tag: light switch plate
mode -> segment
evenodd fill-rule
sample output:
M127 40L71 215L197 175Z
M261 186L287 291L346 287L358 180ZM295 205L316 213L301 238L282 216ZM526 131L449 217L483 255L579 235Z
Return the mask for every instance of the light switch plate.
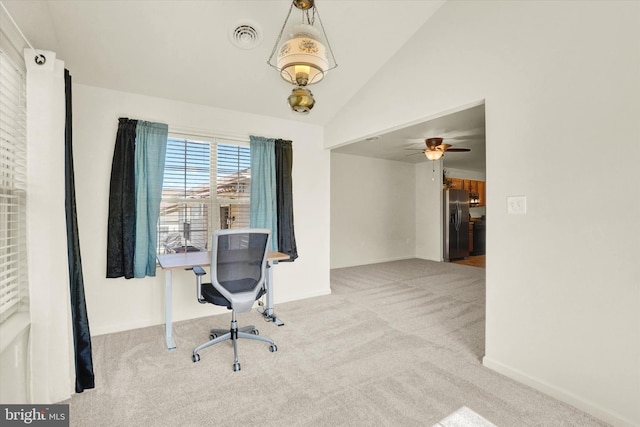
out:
M507 210L508 214L526 214L526 196L507 196Z

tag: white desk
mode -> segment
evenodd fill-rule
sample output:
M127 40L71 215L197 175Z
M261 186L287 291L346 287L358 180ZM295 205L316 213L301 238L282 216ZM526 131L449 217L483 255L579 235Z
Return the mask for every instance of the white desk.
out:
M161 268L165 271L165 335L167 347L170 351L176 348L176 344L172 334L172 270L178 270L190 269L195 266L210 267L211 257L210 252L201 251L203 252L191 252L171 254L158 255L157 258ZM279 326L285 324L275 317L273 307L273 299L272 276L271 268L274 261L286 260L290 257L282 252L269 251L267 258L268 263L266 283L266 307L263 314L265 318Z

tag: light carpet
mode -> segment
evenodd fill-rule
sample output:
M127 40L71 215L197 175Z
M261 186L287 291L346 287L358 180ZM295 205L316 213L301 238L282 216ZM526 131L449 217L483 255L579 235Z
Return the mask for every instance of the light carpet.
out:
M244 340L239 341L240 372L232 372L233 352L229 342L202 350L200 363L191 362L192 349L207 340L209 327L227 328L231 313L175 323L174 330L178 348L172 352L165 349L163 325L94 337L93 344L96 388L74 396L69 402L71 425L82 426L318 426L432 426L464 406L484 419L498 426L602 426L606 424L568 405L483 367L485 300L484 269L413 259L393 262L332 270L331 275L331 295L276 305L276 314L286 323L282 328L266 322L255 312L239 314L239 325L254 323L263 335L273 338L278 346L278 352L270 353L266 343Z

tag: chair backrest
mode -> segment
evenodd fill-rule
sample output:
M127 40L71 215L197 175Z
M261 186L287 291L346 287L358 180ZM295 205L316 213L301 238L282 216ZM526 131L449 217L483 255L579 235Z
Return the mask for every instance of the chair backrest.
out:
M211 255L211 273L212 285L230 302L233 309L240 312L250 311L266 279L267 257L271 233L269 229L237 229L217 230L212 234Z

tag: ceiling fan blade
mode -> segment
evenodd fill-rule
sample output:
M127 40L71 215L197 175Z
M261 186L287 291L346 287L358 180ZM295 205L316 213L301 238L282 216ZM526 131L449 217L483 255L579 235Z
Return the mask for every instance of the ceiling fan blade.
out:
M467 148L449 148L444 151L451 152L468 152L472 150L468 148Z
M449 150L449 148L452 146L449 144L442 144L435 147L436 150L443 151L443 152Z

